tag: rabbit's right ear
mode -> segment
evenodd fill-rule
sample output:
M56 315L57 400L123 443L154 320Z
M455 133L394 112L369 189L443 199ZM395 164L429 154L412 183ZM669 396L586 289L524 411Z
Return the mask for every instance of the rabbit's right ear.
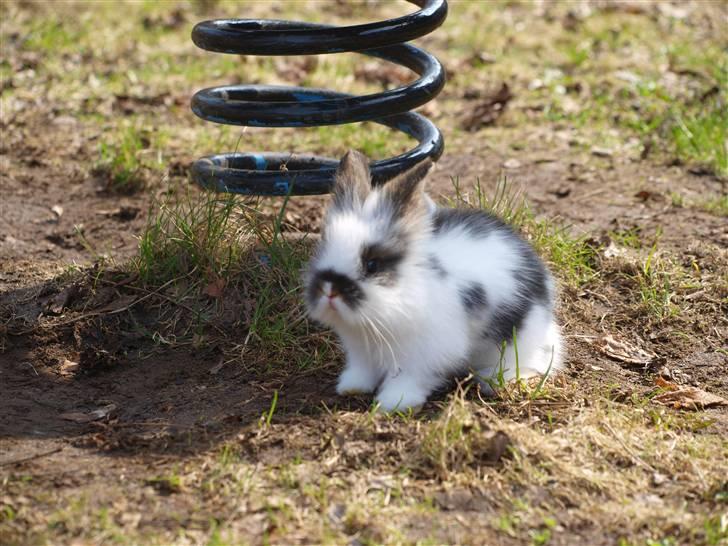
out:
M334 206L338 208L347 208L364 202L371 189L371 176L369 168L369 162L366 156L354 150L349 150L341 159L335 175L335 179L333 188L334 198Z

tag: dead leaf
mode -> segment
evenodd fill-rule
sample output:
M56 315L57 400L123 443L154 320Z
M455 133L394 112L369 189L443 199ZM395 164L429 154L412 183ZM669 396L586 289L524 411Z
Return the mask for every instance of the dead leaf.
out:
M344 504L334 504L329 508L328 515L330 521L337 524L342 521L345 515L348 507Z
M70 306L80 293L80 286L75 283L65 288L46 304L45 309L46 313L57 315L61 314L64 309Z
M677 390L679 388L678 385L665 379L661 377L657 377L655 380L655 385L666 390L671 391Z
M146 481L146 484L156 489L158 493L167 496L172 494L181 492L184 488L181 480L175 477L156 477Z
M221 358L219 362L209 370L209 374L215 375L220 372L225 363L224 359Z
M704 166L699 165L697 166L693 166L688 168L688 172L697 176L708 176L713 174L714 172L710 167Z
M583 18L573 10L569 10L562 20L561 23L563 28L568 31L575 31L579 26L583 20Z
M501 461L513 444L509 436L504 431L496 431L492 436L488 437L482 446L482 450L479 454L480 463L488 465L495 465Z
M489 94L476 105L465 112L462 123L463 128L468 131L476 131L482 127L493 125L504 112L507 104L514 96L507 83L503 82L498 90Z
M673 5L666 3L660 3L656 5L656 6L659 13L664 16L675 19L684 19L690 15L692 8L687 6Z
M572 190L569 186L562 185L548 191L552 194L561 199L569 196Z
M161 28L167 30L177 29L186 23L186 18L185 11L179 8L177 8L169 12L162 15L146 16L142 19L142 23L145 29L150 29Z
M482 52L476 52L466 59L465 62L472 67L478 67L487 64L493 64L498 60L495 56L488 53Z
M599 157L610 157L612 156L614 152L610 149L601 147L593 146L591 150L592 155Z
M64 359L58 371L63 375L71 375L76 372L79 366L79 363L66 359Z
M117 406L114 404L110 404L86 413L82 412L67 412L60 415L59 417L65 420L72 421L78 423L85 423L99 420L105 418L115 410Z
M680 385L666 380L658 376L655 380L655 384L666 391L659 394L653 397L652 401L677 409L703 409L711 407L728 405L728 400L693 386Z
M222 298L224 292L226 281L218 276L208 283L208 284L203 290L203 294L213 298Z
M606 258L613 258L618 257L625 256L627 253L626 249L616 246L613 241L610 241L607 247L603 251L603 256Z
M203 334L197 333L193 334L192 343L193 348L197 349L201 347L205 344L207 340L207 336Z
M638 2L634 0L627 0L629 1L605 3L604 12L620 12L635 15L644 15L648 13L651 6L649 4L642 2Z
M318 67L318 57L314 56L298 56L300 57L282 58L275 58L274 65L277 74L282 80L299 84L312 72Z
M412 80L412 73L408 70L402 67L395 65L387 65L383 66L376 62L371 63L366 63L356 68L354 74L356 78L367 82L380 84L387 87L404 85Z
M136 296L132 295L124 295L113 301L95 310L96 313L101 314L112 314L124 311L132 305L137 298Z
M99 210L95 213L105 216L115 218L123 222L130 221L136 218L141 210L139 207L133 206L129 206L123 205L116 209L112 210Z
M623 340L617 340L611 335L605 335L598 339L595 343L598 350L604 354L616 360L631 364L646 365L658 356L656 354L645 350Z

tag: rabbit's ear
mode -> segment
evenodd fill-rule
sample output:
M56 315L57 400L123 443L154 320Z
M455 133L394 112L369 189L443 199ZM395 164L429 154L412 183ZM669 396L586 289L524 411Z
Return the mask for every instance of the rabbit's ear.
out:
M367 196L371 190L371 177L369 167L369 162L366 156L355 150L349 150L341 159L336 172L333 190L334 196L334 207L341 208L351 207L357 203L363 203Z
M433 162L429 158L401 174L390 180L383 185L383 191L392 205L395 218L404 218L413 213L417 215L426 210L424 187L423 181L430 170L433 166Z

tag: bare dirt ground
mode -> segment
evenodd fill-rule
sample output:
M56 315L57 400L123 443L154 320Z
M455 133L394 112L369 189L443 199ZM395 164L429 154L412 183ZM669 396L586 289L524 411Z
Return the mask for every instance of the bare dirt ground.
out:
M570 241L585 253L583 267L559 254L560 242L552 230L541 248L562 283L561 315L569 353L566 369L540 390L514 388L487 402L467 383L440 394L415 417L372 414L367 397L343 399L333 392L341 357L327 334L307 325L300 346L258 332L248 344L260 295L246 274L201 276L192 266L176 280L142 281L139 244L160 205L205 199L183 177L192 157L237 144L239 132L211 141L185 106L192 90L231 79L236 70L207 64L186 38L194 21L242 11L240 6L205 2L129 5L130 17L100 45L84 25L113 28L114 11L85 4L15 3L3 4L0 237L0 543L5 544L712 544L728 544L728 319L728 230L724 165L683 154L668 125L646 133L615 120L623 107L651 111L657 99L636 94L630 107L619 101L624 78L678 81L672 104L688 112L682 89L711 90L708 50L726 51L724 3L576 3L551 6L452 2L449 23L424 42L449 66L450 84L438 101L425 109L443 129L449 144L430 181L430 193L442 200L453 196L453 176L470 192L477 178L490 196L502 174L523 194L536 216L523 230L536 238L540 220L564 226ZM695 64L697 76L661 66L661 40L681 42L705 38L705 65ZM322 198L292 201L285 216L284 230L318 231ZM385 155L397 150L350 132L334 143L316 142L321 133L306 133L300 142L332 155L351 145ZM499 80L508 82L514 96L472 133L462 118L487 102ZM252 80L310 84L297 66L246 63ZM290 2L271 16L261 2L245 5L252 16L320 18L321 3L306 7ZM372 19L360 8L334 3L333 20ZM265 325L295 322L285 303L263 314ZM571 102L553 114L550 91L561 84ZM410 8L374 2L370 12L390 16ZM267 136L245 132L241 147L265 147ZM555 43L567 61L550 61L537 52ZM483 28L509 28L484 46ZM296 149L289 131L271 142ZM353 90L377 88L363 73ZM322 67L321 86L342 69ZM614 92L604 117L596 101ZM295 303L297 296L282 285L280 299ZM125 146L128 127L137 132L130 152ZM240 260L256 261L257 245ZM198 54L202 69L183 59ZM143 71L144 62L164 67ZM261 206L275 212L278 201ZM582 61L582 49L596 59ZM616 344L604 349L606 335Z

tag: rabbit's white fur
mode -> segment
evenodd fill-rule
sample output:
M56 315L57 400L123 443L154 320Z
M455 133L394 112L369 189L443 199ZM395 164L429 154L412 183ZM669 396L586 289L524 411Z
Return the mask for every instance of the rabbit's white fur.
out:
M350 152L341 163L348 162L349 172L340 167L336 188L339 200L328 212L322 241L306 275L308 310L313 318L332 327L340 337L347 359L336 389L339 394L377 391L376 399L385 411L418 407L450 376L470 370L483 379L496 378L501 371L505 380L556 371L562 360L562 347L559 329L553 315L554 286L550 276L527 244L497 219L479 212L468 213L439 208L422 192L420 180L426 171L410 176L410 180L395 180L369 191L348 186L347 176L369 176L368 170L353 172L350 164L366 159ZM396 247L392 256L374 260L380 269L386 258L396 266L369 276L363 269L362 248ZM397 206L408 200L413 202L399 218ZM513 344L510 322L518 323ZM538 295L538 301L527 301L531 293ZM398 187L406 190L395 196Z

